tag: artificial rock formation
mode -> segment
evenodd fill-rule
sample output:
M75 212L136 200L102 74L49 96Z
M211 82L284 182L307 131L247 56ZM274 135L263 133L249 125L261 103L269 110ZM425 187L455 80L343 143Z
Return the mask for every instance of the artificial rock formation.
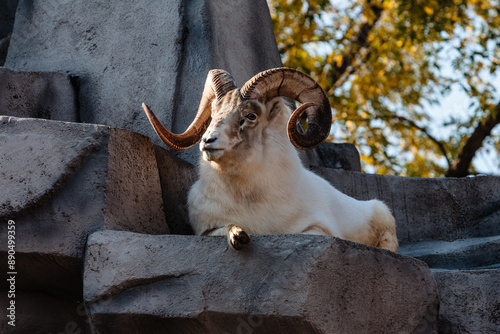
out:
M500 234L500 178L495 176L482 176L471 178L412 178L392 176L374 175L323 168L314 168L315 172L326 179L335 187L346 194L361 200L377 198L385 202L391 209L396 219L398 228L398 238L401 243L410 243L434 240L451 241L468 238L495 236Z
M389 205L396 219L400 244L399 252L426 262L430 266L438 285L441 304L438 327L439 333L495 333L500 326L500 300L498 296L500 285L500 178L495 176L480 176L472 178L409 178L366 174L322 168L318 168L314 170L344 193L359 199L379 198Z
M220 1L199 0L187 2L180 0L156 2L152 3L134 0L94 1L89 4L86 0L69 1L65 0L44 2L27 0L20 0L5 66L10 69L26 71L58 71L79 77L81 121L89 123L103 124L127 129L149 136L156 145L160 143L142 110L141 103L146 101L156 112L163 124L177 132L183 132L195 116L207 72L214 68L222 68L230 72L239 86L258 72L281 65L266 0L252 1L242 0ZM194 164L199 151L195 148L183 153L183 157Z
M10 35L13 29L15 18L15 14L19 0L5 0L0 3L0 40Z
M141 332L145 327L149 333L243 333L248 332L271 333L435 333L439 302L435 281L427 266L422 262L384 250L330 237L318 236L290 235L253 236L251 243L240 252L229 248L224 237L166 236L155 236L113 231L103 231L92 234L88 241L84 278L84 298L95 333Z
M154 147L156 155L162 193L162 197L163 201L166 220L169 227L169 231L173 234L190 235L194 233L189 223L187 203L188 192L191 186L197 179L198 175L195 167L187 162L178 158L163 148L155 145Z
M64 121L75 122L79 122L79 116L77 100L77 95L70 77L61 73L53 72L35 72L13 71L6 68L0 68L0 114L8 116L38 118Z
M10 37L12 32L15 19L15 14L18 3L18 0L4 0L0 2L0 66L3 66L7 55L7 51L9 46L10 41Z
M216 68L228 69L239 86L257 72L281 65L265 1L226 0L216 1L202 0L147 3L143 1L50 1L8 0L0 2L0 67L0 107L0 114L14 117L0 117L0 263L6 263L6 221L16 221L16 252L18 322L16 328L8 327L5 317L0 318L0 333L84 333L122 331L151 332L190 332L200 329L228 332L324 332L332 328L346 332L373 324L395 331L433 332L436 327L435 285L426 266L409 258L332 238L303 236L253 236L249 249L233 253L222 238L205 238L190 236L152 236L113 232L94 233L86 260L84 254L88 235L101 230L121 230L150 234L191 234L186 209L187 191L196 178L197 147L179 155L187 161L180 160L142 135L110 126L120 127L149 136L155 143L160 143L139 106L143 101L151 105L167 128L181 133L193 119L208 70ZM302 155L303 161L344 193L360 199L380 198L390 206L397 220L402 253L428 262L437 283L441 301L438 330L444 333L469 332L494 332L500 325L498 294L499 285L500 180L497 176L460 179L420 179L360 174L360 168L358 151L351 145L323 144L316 150ZM5 270L0 273L0 308L7 306ZM367 296L397 296L413 303L406 307L389 298L367 300ZM82 124L20 118L27 117L109 125ZM372 278L375 273L386 279L377 289ZM167 297L176 313L169 313L161 298ZM110 253L111 257L102 257L95 249ZM314 282L329 282L327 286L316 286ZM81 277L85 267L85 287ZM87 311L82 303L85 292ZM114 279L105 273L116 272ZM337 279L324 280L328 274Z
M317 162L314 166L316 167L320 166L329 168L361 172L360 155L356 148L353 144L345 143L336 143L324 142L315 149L310 152L316 152Z
M16 267L18 274L15 286L19 289L31 289L64 296L72 300L81 300L82 288L83 255L88 234L99 229L107 228L154 234L168 233L162 204L159 177L153 144L147 137L127 131L103 126L1 116L0 121L0 163L2 167L0 182L0 220L0 263L7 263L7 220L14 220L16 224ZM5 271L2 271L0 287L6 287Z
M499 294L500 280L500 269L483 269L481 270L434 270L433 273L437 282L441 301L440 310L439 333L443 334L466 333L498 333L500 326L500 298Z
M2 317L0 320L0 333L10 334L19 333L23 334L27 333L31 334L62 333L77 333L81 334L92 333L88 324L86 312L83 303L69 299L67 297L39 291L35 290L22 290L18 289L15 294L16 312L16 318L15 327L8 325L7 322L8 318L4 316L5 312L8 308L9 299L5 298L9 290L0 288L0 305Z

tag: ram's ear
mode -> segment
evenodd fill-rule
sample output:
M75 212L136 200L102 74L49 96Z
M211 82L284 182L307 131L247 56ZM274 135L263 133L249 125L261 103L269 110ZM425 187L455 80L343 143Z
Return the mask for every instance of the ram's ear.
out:
M279 113L283 110L285 103L284 99L280 97L276 97L266 102L265 106L268 113L268 120L274 119Z

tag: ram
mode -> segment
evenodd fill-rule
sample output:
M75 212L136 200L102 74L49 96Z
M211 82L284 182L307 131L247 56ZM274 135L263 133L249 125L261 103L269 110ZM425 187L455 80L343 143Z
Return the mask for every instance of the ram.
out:
M167 146L176 150L187 149L200 141L201 157L199 167L199 178L190 189L188 197L188 207L190 222L197 235L225 235L232 248L240 249L251 240L248 234L300 233L333 236L394 251L398 249L395 221L387 206L379 200L359 201L340 192L326 181L304 167L295 148L310 149L320 144L329 134L332 118L331 109L325 92L312 78L301 72L288 68L276 68L259 73L238 90L229 73L223 70L211 70L208 75L196 117L184 133L176 134L169 131L161 124L148 106L142 105L156 133ZM292 114L283 97L290 98L302 103ZM307 127L304 132L298 128L297 122L304 111L307 117Z

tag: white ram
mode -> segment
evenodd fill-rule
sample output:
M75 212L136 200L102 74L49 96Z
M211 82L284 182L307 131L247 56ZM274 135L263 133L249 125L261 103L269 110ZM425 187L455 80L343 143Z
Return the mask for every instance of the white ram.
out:
M192 123L183 134L174 134L165 129L147 105L143 107L152 125L159 136L168 147L178 150L189 148L201 140L200 147L202 154L199 167L199 179L190 189L188 200L190 222L197 235L226 235L231 246L238 250L250 241L249 234L301 233L334 236L365 244L397 251L398 245L394 218L385 204L378 200L360 201L343 194L326 181L304 167L294 146L300 149L314 148L328 136L332 118L330 105L324 91L313 79L301 72L287 68L277 68L259 73L247 82L240 91L227 71L213 70L209 72L197 115ZM305 111L309 122L306 131L302 133L297 127L297 120ZM303 104L292 113L282 97L289 97Z

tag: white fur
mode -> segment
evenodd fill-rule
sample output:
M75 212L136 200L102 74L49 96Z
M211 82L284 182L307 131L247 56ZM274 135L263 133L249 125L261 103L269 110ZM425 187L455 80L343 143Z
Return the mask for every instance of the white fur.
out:
M200 160L199 173L200 178L191 188L188 198L190 221L197 235L213 228L211 235L225 235L224 227L232 223L251 234L299 233L325 234L386 248L397 251L394 219L385 205L379 201L359 201L340 192L325 180L303 167L296 150L287 138L286 124L291 111L279 100L279 114L269 121L265 120L252 130L261 132L250 147L246 149L244 157L237 161L207 161L206 155ZM207 132L222 131L227 125L217 127L213 123ZM382 234L390 236L388 244L381 242ZM224 144L234 150L240 145ZM268 103L263 109L269 111L272 105ZM226 142L232 140L226 136L220 135ZM199 145L203 152L204 141ZM373 230L379 230L384 233L377 233Z

